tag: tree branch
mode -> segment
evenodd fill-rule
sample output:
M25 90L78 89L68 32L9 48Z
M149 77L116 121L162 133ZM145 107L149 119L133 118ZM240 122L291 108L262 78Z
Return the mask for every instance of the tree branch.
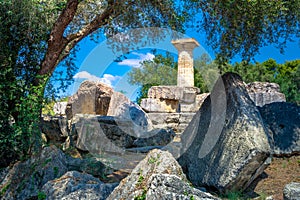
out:
M66 38L63 37L64 32L67 27L73 19L75 15L79 2L78 0L68 0L66 6L54 24L48 40L48 48L44 59L42 63L41 68L37 74L42 75L51 74L54 70L57 64L57 60L59 59L60 55L63 51L65 46L66 46L67 42Z
M70 53L70 52L82 39L91 34L101 27L102 27L108 24L110 18L115 18L122 14L116 7L121 5L122 0L119 1L109 0L108 3L107 9L102 13L96 16L94 20L93 20L86 26L76 33L72 34L66 37L67 43L64 50L61 55L58 61L58 63L65 59ZM131 1L127 2L126 6L130 6L134 4L134 1Z

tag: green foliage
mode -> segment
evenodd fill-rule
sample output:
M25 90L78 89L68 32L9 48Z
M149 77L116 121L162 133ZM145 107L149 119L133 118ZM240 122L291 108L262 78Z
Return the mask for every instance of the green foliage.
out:
M129 74L129 81L131 84L150 85L172 85L176 84L177 76L177 64L174 60L174 59L171 55L167 54L165 58L163 55L157 55L152 61L148 60L142 62L140 68L133 68L131 72Z
M149 160L148 158L148 163L150 164L154 164L155 163L159 160L160 156L158 153L157 157L150 156Z
M39 191L38 194L38 200L45 200L47 196L46 195L43 191Z
M145 178L141 175L140 174L138 181L139 186L141 183L142 185L142 183L144 179Z
M300 105L300 60L288 61L283 64L278 64L274 59L270 59L262 63L257 62L253 64L251 63L243 62L232 65L228 64L222 68L223 72L234 72L239 74L243 79L247 83L256 81L267 82L274 82L280 85L281 92L284 93L288 102L292 102Z
M134 197L134 200L146 200L146 197L147 191L144 187L143 192L141 195Z
M47 115L54 116L55 114L53 110L53 109L55 102L56 101L45 99L42 110L42 114L45 115Z
M0 166L4 166L17 159L22 159L36 151L40 144L39 120L44 87L44 83L48 78L37 75L43 58L43 54L45 53L46 41L50 30L51 18L44 12L46 8L37 1L26 0L22 1L12 1L4 0L0 2L1 21L0 32L0 42L1 46L0 51L1 68L0 75L0 98L1 102L0 117ZM39 84L36 81L37 78L44 81Z
M225 195L222 197L227 199L230 200L242 200L246 199L243 194L242 192L238 191L233 191L229 192Z
M132 84L136 84L141 85L141 89L137 98L137 103L140 103L141 99L147 97L148 90L153 86L162 85L176 85L177 81L177 63L175 62L173 57L168 53L164 56L160 54L155 56L155 57L152 61L148 60L142 62L140 68L134 68L128 73L129 79L129 83Z
M197 13L202 13L201 18L202 19L191 25L199 32L204 30L207 35L208 43L214 48L221 58L231 58L236 55L241 55L244 59L249 60L258 52L260 47L275 43L282 51L286 47L286 43L293 38L300 38L300 11L300 0L294 0L290 1L282 0L271 1L267 0L242 0L218 0L214 1L204 0L200 1L192 1L188 4L191 10L193 10Z
M46 98L43 99L43 103L42 112L43 115L47 115L54 116L55 114L53 108L54 108L54 104L57 102L67 102L69 97L63 97L58 100Z

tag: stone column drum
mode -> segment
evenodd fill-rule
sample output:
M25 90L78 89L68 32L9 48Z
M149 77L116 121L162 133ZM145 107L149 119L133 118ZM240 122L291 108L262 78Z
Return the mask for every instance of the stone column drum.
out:
M178 69L177 86L182 87L194 87L194 78L193 57L193 52L194 48L199 46L199 44L195 39L191 38L186 38L188 39L181 39L173 41L170 42L175 46L178 51Z

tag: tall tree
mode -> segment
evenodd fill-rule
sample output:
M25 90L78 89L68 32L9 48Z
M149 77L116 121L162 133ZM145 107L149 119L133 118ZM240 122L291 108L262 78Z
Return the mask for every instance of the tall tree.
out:
M145 36L156 41L161 34L148 31L147 27L167 27L182 30L182 23L186 15L180 9L176 9L173 1L162 2L157 0L150 1L116 0L87 0L83 1L77 0L25 0L21 1L2 0L0 4L0 18L2 23L0 29L0 50L1 70L0 75L1 79L0 90L1 103L0 122L0 166L5 165L14 160L32 153L35 145L39 143L38 123L45 86L50 77L59 63L64 62L65 71L71 78L74 67L72 63L78 42L89 35L97 36L97 32L103 33L108 37L135 28L141 28L135 33L135 37L130 37L126 39L118 37L111 37L111 48L118 48L127 51L130 43L138 43L139 39Z

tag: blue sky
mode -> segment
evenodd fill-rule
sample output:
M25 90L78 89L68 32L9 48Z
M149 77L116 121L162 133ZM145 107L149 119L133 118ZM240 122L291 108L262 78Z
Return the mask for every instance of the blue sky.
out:
M133 50L130 54L126 54L126 59L123 59L122 62L114 62L115 59L123 53L119 52L115 53L105 44L107 43L103 35L100 42L96 43L87 38L80 42L80 50L77 55L76 64L78 68L78 72L74 77L75 82L74 83L67 92L67 95L73 94L78 88L81 82L88 79L95 81L100 81L112 86L117 91L123 91L130 99L135 100L139 86L129 84L127 74L132 68L141 66L138 64L144 60L150 60L154 57L150 49L156 49L159 53L170 52L177 60L177 51L171 43L171 37L167 37L159 43L146 46L144 48L137 50ZM289 60L300 59L300 48L298 42L289 42L284 54L280 54L280 51L273 46L264 47L260 49L260 53L255 56L255 61L262 62L270 58L275 59L279 64ZM188 30L183 37L187 38L192 37L196 39L200 43L201 47L194 49L194 58L198 57L203 53L208 53L213 60L214 54L212 48L207 45L206 42L205 35ZM231 61L236 62L242 61L241 60L238 55Z

